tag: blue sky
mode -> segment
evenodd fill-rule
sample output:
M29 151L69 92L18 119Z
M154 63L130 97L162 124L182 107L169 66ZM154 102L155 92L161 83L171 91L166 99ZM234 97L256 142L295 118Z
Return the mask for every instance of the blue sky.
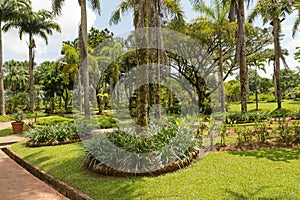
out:
M40 63L47 60L55 60L59 58L62 41L67 40L72 40L76 38L78 33L78 27L80 19L80 10L77 0L66 0L63 9L63 15L57 18L56 21L61 25L62 33L55 33L51 36L49 36L49 43L47 46L44 41L39 38L36 38L37 47L36 50L36 62ZM116 35L120 35L129 31L133 30L132 21L132 13L130 13L126 16L122 17L122 21L120 24L111 26L108 24L112 12L121 1L119 0L115 0L111 1L101 1L102 9L100 17L90 9L88 9L88 23L89 27L94 26L100 29L107 28L112 31ZM26 34L20 42L16 29L4 34L4 60L8 60L12 59L19 60L27 60L28 56L27 43L27 38ZM300 34L299 32L293 40L292 35L292 28L295 17L296 19L296 14L288 17L282 24L282 32L286 35L281 44L283 48L287 48L290 54L286 59L291 68L293 68L299 64L293 59L296 46L300 46ZM189 0L182 0L182 6L185 12L185 16L188 22L198 15L192 9ZM32 0L34 10L43 9L51 10L51 0ZM267 69L268 73L267 75L261 75L270 77L272 70ZM258 19L254 24L262 26Z

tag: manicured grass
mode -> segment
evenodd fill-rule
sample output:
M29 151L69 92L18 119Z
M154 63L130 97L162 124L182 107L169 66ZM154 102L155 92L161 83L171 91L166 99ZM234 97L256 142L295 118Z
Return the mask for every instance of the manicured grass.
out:
M14 116L8 115L4 115L6 116L1 115L0 118L0 122L6 122L13 121L14 120Z
M300 110L300 102L296 101L288 100L284 100L282 103L282 108L287 109L292 111L299 110ZM275 102L259 102L259 109L261 109L263 111L272 111L276 109L277 107L277 103ZM229 111L232 112L239 112L241 111L241 107L240 103L236 103L230 103L229 106ZM255 103L252 103L248 104L248 110L250 111L255 109Z
M13 134L12 129L13 128L9 128L1 130L0 131L0 137L11 136L9 135L16 135L14 134Z
M209 154L188 168L172 173L152 178L119 178L105 177L88 172L82 169L83 155L82 151L84 147L81 143L50 147L32 148L25 147L23 142L11 146L11 149L20 156L40 167L45 171L91 195L95 199L203 199L300 199L300 192L299 188L300 184L300 149L277 149L239 153L238 152L232 153L226 152Z

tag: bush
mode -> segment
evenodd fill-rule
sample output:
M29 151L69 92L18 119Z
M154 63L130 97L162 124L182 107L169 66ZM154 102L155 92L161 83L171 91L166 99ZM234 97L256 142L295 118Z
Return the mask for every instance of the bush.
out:
M269 102L275 102L276 100L274 95L272 94L259 94L259 100Z
M285 117L291 114L290 110L284 109L277 109L275 110L270 113L271 117L276 118L281 117Z
M101 128L105 129L110 128L117 127L117 123L116 125L117 121L111 116L102 116L97 119L98 120L98 124L99 128Z
M37 120L37 125L49 125L60 124L69 123L75 121L72 119L66 118L55 116L54 117L44 118Z
M77 129L74 123L69 123L65 124L49 125L33 129L30 130L25 136L30 139L28 143L43 143L54 144L58 142L63 142L76 139L76 140L80 138L79 137L77 133Z
M10 97L6 100L6 113L10 114L13 113L14 113L19 110L28 110L29 106L29 94L25 92L21 92L16 94L15 94Z

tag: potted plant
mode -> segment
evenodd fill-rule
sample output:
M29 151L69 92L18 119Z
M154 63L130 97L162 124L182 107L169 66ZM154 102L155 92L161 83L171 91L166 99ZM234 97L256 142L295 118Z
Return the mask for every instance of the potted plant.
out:
M16 111L18 112L14 114L15 118L15 122L10 123L12 124L13 133L22 133L23 131L24 122L23 119L24 118L26 117L26 113L25 115L22 110L18 110L20 111Z

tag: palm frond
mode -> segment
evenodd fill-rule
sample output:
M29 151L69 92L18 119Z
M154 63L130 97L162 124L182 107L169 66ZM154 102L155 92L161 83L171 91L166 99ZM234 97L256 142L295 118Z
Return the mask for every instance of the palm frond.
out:
M101 10L100 1L98 0L89 0L90 3L93 10L97 11L100 16Z
M52 8L54 16L61 15L62 9L63 3L64 5L65 0L52 0Z

